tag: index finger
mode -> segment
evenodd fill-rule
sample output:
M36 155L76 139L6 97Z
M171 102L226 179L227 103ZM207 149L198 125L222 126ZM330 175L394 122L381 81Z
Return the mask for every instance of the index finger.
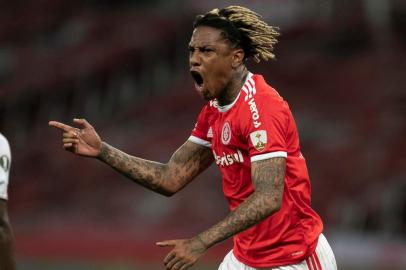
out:
M60 122L54 121L49 121L48 125L62 130L66 132L68 132L74 129L74 128L68 125L64 124Z
M159 246L163 247L168 246L172 246L176 245L176 240L168 240L164 241L156 242L156 245Z

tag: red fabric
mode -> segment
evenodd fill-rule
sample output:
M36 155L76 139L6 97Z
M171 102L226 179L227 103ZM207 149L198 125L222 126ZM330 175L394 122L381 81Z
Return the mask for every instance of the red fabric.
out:
M234 237L234 255L243 263L252 267L272 267L293 264L302 261L312 254L316 247L318 237L322 230L322 221L310 205L310 183L305 160L300 150L298 134L296 125L288 105L271 86L266 83L261 75L253 75L247 79L235 103L227 108L219 107L216 101L211 101L204 107L199 116L190 140L200 143L210 144L217 164L221 171L222 175L223 192L229 203L229 209L233 210L253 193L254 189L251 179L251 163L251 159L257 160L269 158L275 156L287 156L285 181L282 205L280 210L256 225L240 233Z

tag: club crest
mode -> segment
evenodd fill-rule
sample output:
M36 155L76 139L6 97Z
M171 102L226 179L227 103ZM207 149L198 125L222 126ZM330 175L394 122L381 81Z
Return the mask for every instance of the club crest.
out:
M228 122L225 122L222 129L221 138L223 144L226 145L230 142L232 134L231 135L231 130L230 126Z
M251 133L250 136L251 141L255 149L259 151L263 151L265 149L267 142L267 134L265 130L259 130Z

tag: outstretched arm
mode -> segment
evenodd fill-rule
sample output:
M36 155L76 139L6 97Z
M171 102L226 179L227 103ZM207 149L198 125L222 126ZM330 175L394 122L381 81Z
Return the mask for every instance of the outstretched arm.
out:
M164 164L135 157L118 150L103 142L98 158L119 172L123 174L139 184L147 188L167 196L174 194L181 189L202 171L206 169L213 161L213 157L209 148L200 145L187 141L172 155L168 163Z
M195 263L202 254L210 247L240 232L245 230L258 223L280 209L282 201L286 163L285 158L274 158L265 160L253 162L251 168L253 185L254 183L255 190L249 197L224 219L212 227L191 239L175 240L164 241L156 244L163 246L174 246L174 248L167 256L164 260L167 269L186 269Z
M0 269L9 270L16 270L16 265L14 255L14 239L7 212L7 201L0 199Z
M78 155L97 158L137 183L149 189L164 195L169 196L180 190L202 171L206 169L213 161L213 157L209 148L187 141L175 152L167 163L160 163L143 159L129 155L103 142L93 127L84 119L74 119L74 123L78 124L81 128L77 128L55 121L50 121L49 125L57 128L63 130L63 145L64 149Z

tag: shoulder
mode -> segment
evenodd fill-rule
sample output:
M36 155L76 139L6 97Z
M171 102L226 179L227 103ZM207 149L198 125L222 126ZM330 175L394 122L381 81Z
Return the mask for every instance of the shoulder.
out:
M10 167L11 159L11 153L8 141L7 141L6 137L4 137L0 132L0 169L5 169L3 170L7 173ZM0 190L0 198L2 198L1 195L1 187ZM0 173L0 178L1 180L2 176Z
M218 111L218 105L216 100L211 100L203 107L200 113L200 118L202 118L202 117L206 119L208 118L212 118Z
M285 111L290 110L286 102L283 98L278 92L278 91L266 82L262 75L254 74L247 81L244 85L242 89L242 93L245 105L246 108L251 111L257 109L263 111Z
M7 153L11 150L10 149L9 143L6 137L0 133L0 153Z

